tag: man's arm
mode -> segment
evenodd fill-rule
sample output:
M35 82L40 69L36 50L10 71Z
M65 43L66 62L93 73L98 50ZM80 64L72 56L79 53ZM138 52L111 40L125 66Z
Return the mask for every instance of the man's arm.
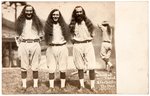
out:
M15 41L17 46L17 48L23 39L21 35L19 36L14 37L15 39Z
M102 33L103 31L102 27L104 26L97 24L98 27L101 31Z

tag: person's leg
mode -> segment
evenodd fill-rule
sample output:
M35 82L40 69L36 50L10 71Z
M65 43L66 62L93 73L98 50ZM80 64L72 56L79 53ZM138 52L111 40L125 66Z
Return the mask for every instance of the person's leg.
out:
M66 77L66 72L60 72L61 84L61 88L64 88L65 87Z
M59 50L60 53L59 54L58 52L59 56L58 60L59 64L60 78L61 80L61 88L64 88L65 87L66 79L67 63L68 63L68 49L66 45L64 45L62 46L59 47L60 52Z
M113 66L114 65L110 62L111 50L112 52L112 47L111 43L107 43L106 46L107 50L106 48L106 54L105 58L106 66L107 71L110 72Z
M48 47L46 53L47 66L49 71L49 85L50 89L53 89L54 88L54 84L55 74L57 63L56 65L56 60L55 56L56 52L55 53L56 47L55 49L52 45L51 47Z
M33 71L33 84L34 82L33 87L38 87L38 71Z
M91 85L91 89L95 88L95 70L93 69L96 69L96 64L95 53L94 48L92 44L93 43L88 43L86 47L86 57L87 63L87 67L89 71L89 76Z
M105 45L107 45L103 42L101 46L100 55L102 59L106 62L105 57L106 59L106 49Z
M91 89L95 88L95 70L93 69L91 70L89 70L89 74L91 85Z
M110 66L112 66L112 65L109 60L111 53L110 47L109 49L110 44L108 43L103 42L102 45L100 54L102 59L103 59L106 65L106 70L109 71L110 71Z
M54 88L54 80L55 76L54 78L54 73L49 73L49 86L50 88Z
M27 71L25 70L21 70L21 74L22 82L22 86L23 88L27 88L27 82L26 84L27 80L26 82L27 75Z
M84 52L82 44L78 45L79 44L75 45L74 45L73 49L73 53L74 63L75 65L78 70L79 81L80 83L80 87L84 87L82 88L86 87L84 85L84 70L83 69L85 68L85 64L83 63L85 63L83 57L84 59L83 54L83 50Z
M41 58L41 48L39 44L40 43L31 43L32 45L30 46L33 46L29 48L31 48L30 51L30 55L31 57L30 58L31 68L33 72L33 87L38 87L38 71Z
M21 62L21 74L22 82L22 86L23 88L27 88L27 82L26 84L27 80L27 71L29 64L29 54L27 48L25 46L26 44L25 43L21 43L18 49L18 57L20 58Z
M84 85L84 73L83 69L78 69L78 73L80 85L80 87L84 87L82 88L86 87Z
M106 61L109 66L113 66L112 62L111 64L109 57L110 59L111 54L111 50L108 50L107 53L106 58L107 60Z

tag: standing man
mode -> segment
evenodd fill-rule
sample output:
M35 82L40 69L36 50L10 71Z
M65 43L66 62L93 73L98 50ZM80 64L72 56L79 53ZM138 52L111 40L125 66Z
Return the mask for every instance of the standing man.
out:
M67 64L68 54L68 50L66 44L69 38L69 32L68 27L63 18L63 17L58 9L55 9L51 11L47 19L44 30L45 32L45 39L46 43L49 47L47 49L46 54L47 60L47 64L49 71L49 84L50 90L51 92L54 88L54 78L55 80L54 74L56 71L58 65L58 70L60 71L61 85L61 89L64 89L65 85L66 77Z
M43 26L40 20L36 14L35 9L30 5L26 5L23 9L20 15L17 20L16 25L16 30L19 36L18 40L19 42L18 51L19 57L21 61L21 70L22 86L23 88L27 88L26 80L27 76L27 71L30 67L30 65L33 72L33 83L34 81L33 87L38 87L38 67L40 62L41 56L41 48L39 43L40 41L40 36L42 36L42 32Z
M77 91L81 92L85 89L84 82L84 72L85 66L88 71L89 69L89 74L91 85L91 89L92 91L96 91L95 88L95 67L96 63L95 58L95 54L94 49L92 44L93 34L94 27L92 23L87 17L84 10L81 6L76 6L72 14L71 22L69 26L70 26L70 28L72 36L72 40L73 44L74 44L73 49L74 62L77 69L78 69L78 73L80 85L80 89Z
M111 45L112 39L112 31L110 26L108 22L107 21L103 21L101 26L98 27L101 29L102 33L102 39L103 37L102 42L101 50L100 54L103 60L105 61L106 65L106 69L109 73L110 72L113 66L111 62L110 63L110 59L112 48L112 43Z

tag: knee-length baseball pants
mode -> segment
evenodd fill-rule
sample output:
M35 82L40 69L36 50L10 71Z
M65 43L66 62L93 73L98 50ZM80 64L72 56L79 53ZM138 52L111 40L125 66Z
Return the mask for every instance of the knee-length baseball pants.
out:
M21 61L21 69L26 70L30 68L30 66L33 71L37 71L38 70L41 58L41 47L39 43L40 42L29 43L21 42L18 49L18 55Z
M66 72L67 68L68 54L68 49L66 45L61 45L63 46L49 46L47 49L46 53L47 65L49 72L50 73L54 73L56 70L57 69L59 70L57 71Z
M100 54L103 60L104 59L109 59L111 55L112 48L112 44L107 42L102 42L102 45Z
M90 43L80 43L74 44L73 49L73 53L74 63L77 69L90 69L88 70L95 69L96 68L96 64L95 55L94 48L92 42L88 42Z

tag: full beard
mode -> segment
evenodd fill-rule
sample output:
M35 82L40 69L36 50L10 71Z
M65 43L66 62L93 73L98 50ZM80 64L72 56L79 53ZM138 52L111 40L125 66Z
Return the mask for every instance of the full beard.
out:
M78 24L82 24L80 23L84 20L84 16L82 15L80 15L76 17L76 21Z

